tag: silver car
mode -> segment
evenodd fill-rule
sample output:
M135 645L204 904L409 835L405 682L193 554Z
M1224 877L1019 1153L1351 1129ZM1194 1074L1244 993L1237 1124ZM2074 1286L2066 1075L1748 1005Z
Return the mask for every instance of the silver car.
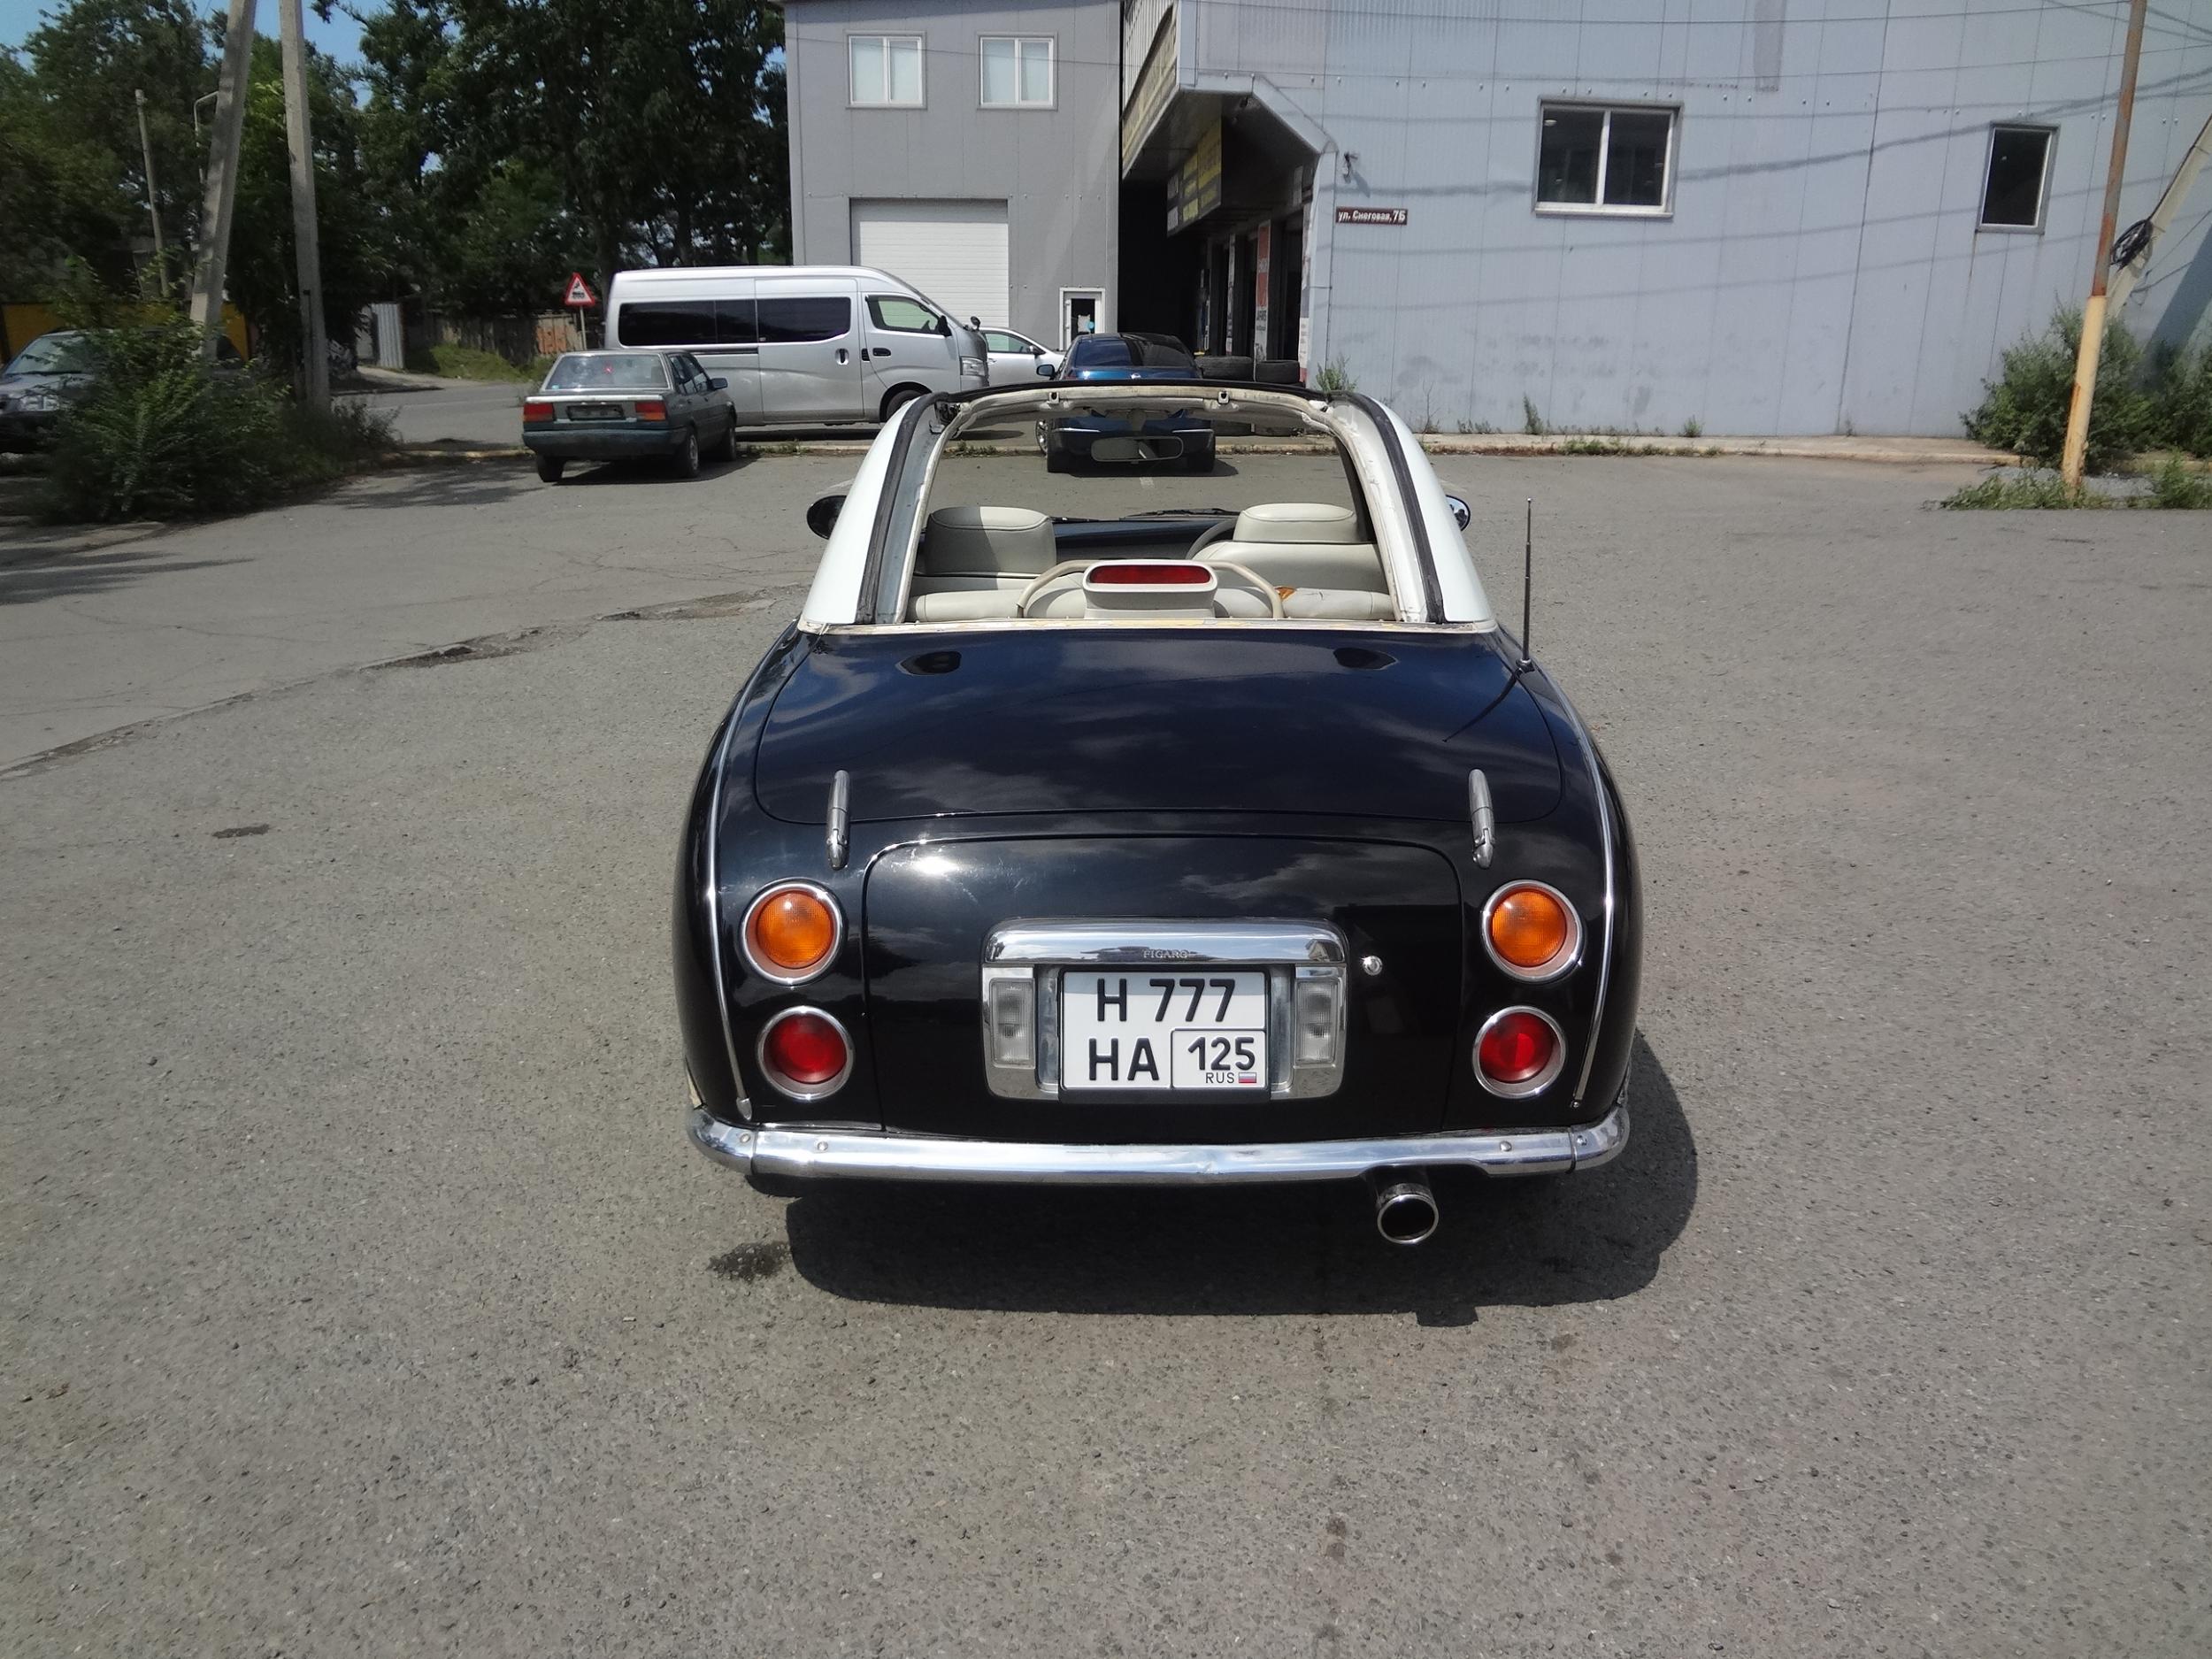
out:
M567 462L665 458L682 478L697 475L703 453L726 460L735 457L735 416L726 380L710 375L690 352L601 350L564 354L554 362L540 388L523 402L523 442L536 457L539 476L549 484L560 482Z

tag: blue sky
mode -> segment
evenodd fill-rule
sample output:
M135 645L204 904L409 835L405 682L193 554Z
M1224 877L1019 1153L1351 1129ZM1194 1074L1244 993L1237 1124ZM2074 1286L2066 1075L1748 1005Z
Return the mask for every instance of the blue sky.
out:
M352 19L335 11L326 25L314 15L311 0L302 0L309 7L304 17L308 39L319 49L345 62L357 56L358 28ZM0 46L17 47L39 27L46 12L62 10L63 0L0 0ZM279 31L278 0L256 0L256 22L258 31L274 39ZM227 3L222 6L201 4L203 12L227 11Z

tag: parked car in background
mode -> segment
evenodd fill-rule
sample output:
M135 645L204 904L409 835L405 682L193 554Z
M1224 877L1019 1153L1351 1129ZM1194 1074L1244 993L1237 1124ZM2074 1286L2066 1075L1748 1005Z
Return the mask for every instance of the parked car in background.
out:
M599 350L564 354L551 365L540 389L524 399L523 442L536 457L539 475L546 482L559 483L567 462L665 458L680 477L696 476L703 453L726 460L734 457L736 423L726 383L686 352Z
M102 367L91 335L81 331L59 329L36 337L0 372L0 451L36 449L50 442L65 410L91 396ZM215 360L218 370L242 373L246 362L227 337L218 334Z
M864 267L689 267L620 272L609 286L607 345L688 351L728 385L740 425L789 426L881 421L915 396L980 388L988 383L988 359L981 334L894 276Z
M1135 437L1135 445L1113 445L1116 465L1171 461L1194 472L1210 472L1215 465L1216 432L1212 423L1200 417L1191 411L1173 411L1149 417L1140 433L1133 430L1125 419L1093 411L1042 419L1038 424L1038 444L1051 472L1067 471L1072 460L1104 462L1105 452L1094 447L1098 439ZM1062 402L1081 407L1081 386L1150 381L1198 381L1200 373L1189 349L1171 335L1137 333L1083 335L1075 340L1056 370L1048 371L1041 363L1032 373L1063 386Z
M696 1147L772 1192L826 1179L1150 1185L1370 1179L1374 1225L1394 1243L1416 1244L1438 1224L1432 1170L1551 1176L1603 1164L1624 1144L1640 954L1640 884L1626 812L1597 747L1563 691L1501 623L1464 541L1467 507L1446 495L1407 423L1370 396L1219 382L1091 384L1086 393L1136 434L1203 396L1207 416L1269 439L1268 465L1204 480L1110 475L1077 498L1041 468L959 453L971 433L1048 416L1069 382L976 393L910 410L877 437L849 491L808 511L827 546L799 614L750 672L714 736L690 803L674 884L674 968Z
M981 332L987 349L990 382L995 386L1028 383L1048 367L1056 372L1065 354L1006 328L986 328Z

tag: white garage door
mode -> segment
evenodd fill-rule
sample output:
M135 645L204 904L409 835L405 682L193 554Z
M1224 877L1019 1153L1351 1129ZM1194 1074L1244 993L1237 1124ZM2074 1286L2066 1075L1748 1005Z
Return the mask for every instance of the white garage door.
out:
M856 262L897 276L964 320L974 315L987 326L1009 326L1009 263L1006 203L1001 202L910 200L853 201L851 210Z

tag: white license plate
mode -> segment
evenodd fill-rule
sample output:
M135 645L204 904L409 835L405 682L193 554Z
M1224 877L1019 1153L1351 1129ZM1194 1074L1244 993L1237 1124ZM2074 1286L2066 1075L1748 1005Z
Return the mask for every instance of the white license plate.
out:
M1268 1087L1267 979L1263 971L1139 970L1124 971L1064 971L1060 982L1061 1090L1178 1090L1264 1093Z

